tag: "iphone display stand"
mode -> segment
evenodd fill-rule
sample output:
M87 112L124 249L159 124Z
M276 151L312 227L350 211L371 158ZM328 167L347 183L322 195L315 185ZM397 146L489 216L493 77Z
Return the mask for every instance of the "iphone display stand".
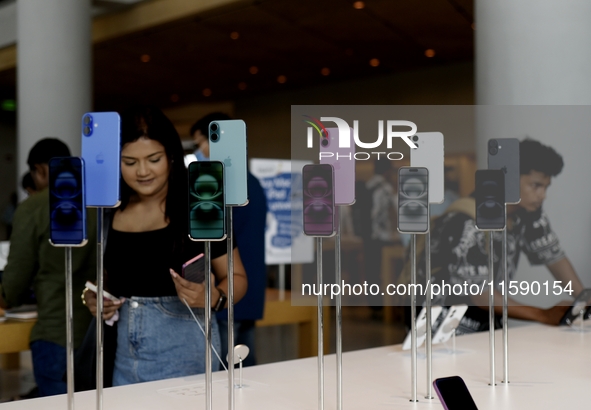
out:
M456 355L458 352L456 348L456 330L458 329L454 329L450 339L451 341L451 348L448 344L449 340L443 343L446 349L445 352L448 354L452 355Z
M337 410L342 410L342 329L342 296L340 291L335 297L336 311L336 367L337 389ZM341 284L342 279L341 264L341 228L342 224L341 217L340 206L335 206L336 215L337 221L336 226L335 249L335 283Z
M567 329L569 331L584 334L582 333L587 333L591 331L591 329L585 327L584 320L585 320L586 312L586 307L585 307L580 310L578 317L572 321L572 322ZM576 323L577 321L578 319L578 323Z
M233 350L233 360L234 362L238 361L239 365L239 384L234 386L236 388L240 388L244 387L242 382L243 380L242 374L243 364L243 360L246 359L250 351L247 345L240 344L235 346ZM229 354L225 357L228 362L230 361Z
M205 392L206 410L212 410L212 330L211 317L212 313L211 304L211 289L212 285L211 280L211 241L204 241L205 282L205 337L206 341L205 352ZM234 389L228 389L231 391Z
M456 338L457 330L469 306L465 305L455 305L451 306L433 338L433 344L443 343L445 347L441 352L454 355L459 353L456 349L455 336ZM449 349L448 341L453 338L452 345L453 349Z
M228 293L227 297L228 311L228 320L227 331L228 341L227 351L231 353L234 349L234 274L233 251L233 209L231 205L226 205L227 215L227 258L228 264L227 268L228 276ZM228 355L228 386L234 387L234 368L235 364L234 355ZM235 406L234 388L228 388L228 406L229 410L234 410Z
M508 384L509 382L508 344L508 286L509 282L507 264L507 225L505 222L505 228L502 233L502 260L503 282L503 298L502 315L503 349L503 378L502 383ZM507 215L506 204L505 205L505 215ZM491 240L492 238L492 232L491 234Z
M74 410L74 347L73 324L73 298L72 263L72 247L65 247L65 271L66 301L66 316L67 350L67 410Z
M585 331L584 325L585 309L582 309L579 314L579 318L580 324L578 328L581 333L584 333Z
M425 306L426 312L426 335L425 344L426 366L426 377L427 395L424 397L429 400L434 399L432 392L432 379L433 381L432 372L432 294L430 283L431 283L431 263L430 240L430 231L425 234L425 258L426 280L426 302ZM430 219L430 204L428 207L428 215Z
M65 290L66 312L66 353L67 399L67 410L74 410L74 345L73 322L73 280L72 257L72 246L66 246L58 244L54 244L50 239L51 244L56 247L63 247L65 251ZM86 242L85 240L83 244L76 246L77 247L83 246Z
M509 384L508 341L508 288L509 282L507 264L507 221L506 217L507 213L506 204L516 204L520 202L520 141L515 138L488 139L488 153L487 162L489 170L502 170L504 175L504 198L505 224L502 235L502 260L501 264L503 285L502 325L503 339L503 378L502 383ZM490 290L494 293L494 288ZM494 279L491 275L491 281ZM491 385L495 382L491 381Z
M425 167L428 169L429 189L429 200L435 203L440 203L444 201L444 137L442 133L438 132L430 132L426 133L418 133L411 138L416 144L416 148L410 150L410 167ZM432 390L432 325L431 318L432 312L431 305L432 305L430 284L431 275L430 234L428 230L425 237L425 260L427 292L425 305L427 318L426 347L425 351L426 357L426 381L427 393L425 398L430 400L434 398ZM427 215L430 220L430 201L427 206Z
M97 211L97 301L96 324L96 397L97 399L96 404L97 410L103 410L103 384L104 362L103 358L104 352L103 343L104 345L103 328L103 293L104 289L103 278L103 250L104 228L103 224L104 212L104 208L98 206Z
M324 362L323 339L323 301L322 292L319 291L317 298L317 318L318 326L317 324L318 354L318 410L324 410ZM322 237L317 237L317 247L316 251L317 263L317 283L318 289L322 289L323 285L322 268Z
M494 321L495 317L494 312L494 254L493 231L488 231L488 242L489 270L489 287L490 285L489 294L489 341L490 379L489 386L496 386L495 363L495 325Z
M417 395L417 348L416 307L416 295L412 293L411 298L411 397L410 402L418 402ZM411 286L416 289L417 278L416 267L416 258L417 254L416 247L416 234L411 234L410 248L411 266ZM430 316L427 319L429 322Z

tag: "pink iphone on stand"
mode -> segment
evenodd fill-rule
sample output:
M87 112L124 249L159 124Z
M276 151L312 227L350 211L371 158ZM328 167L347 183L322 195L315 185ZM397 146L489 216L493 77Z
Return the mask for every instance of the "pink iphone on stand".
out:
M355 201L355 143L353 139L353 130L350 128L349 143L349 147L340 148L339 143L339 128L326 128L328 135L321 138L320 143L320 163L333 165L334 171L334 201L335 205L352 205Z

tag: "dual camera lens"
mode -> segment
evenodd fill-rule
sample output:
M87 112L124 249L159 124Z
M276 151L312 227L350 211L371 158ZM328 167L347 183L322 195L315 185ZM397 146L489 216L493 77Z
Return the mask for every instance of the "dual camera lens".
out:
M210 138L211 142L218 142L220 137L218 133L217 132L219 128L219 127L217 123L211 123L210 126Z
M84 136L88 137L92 134L93 128L92 130L93 117L89 115L85 115L83 118L83 132Z

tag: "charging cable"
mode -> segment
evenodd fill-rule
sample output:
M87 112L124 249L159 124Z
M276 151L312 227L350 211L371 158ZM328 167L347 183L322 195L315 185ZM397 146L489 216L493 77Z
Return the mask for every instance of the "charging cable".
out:
M185 298L183 298L183 301L189 310L194 319L198 325L204 336L205 336L205 333L203 328L201 324L195 315L192 309L188 304ZM216 356L222 365L225 370L228 371L227 367L224 364L214 346L212 344L212 348Z

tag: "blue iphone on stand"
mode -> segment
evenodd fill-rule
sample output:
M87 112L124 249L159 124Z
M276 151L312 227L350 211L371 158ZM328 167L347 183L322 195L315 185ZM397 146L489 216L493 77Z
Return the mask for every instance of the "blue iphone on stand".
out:
M92 112L82 115L82 154L86 167L85 181L86 185L86 207L105 207L110 208L117 207L120 203L120 153L121 149L120 134L120 118L117 112Z

